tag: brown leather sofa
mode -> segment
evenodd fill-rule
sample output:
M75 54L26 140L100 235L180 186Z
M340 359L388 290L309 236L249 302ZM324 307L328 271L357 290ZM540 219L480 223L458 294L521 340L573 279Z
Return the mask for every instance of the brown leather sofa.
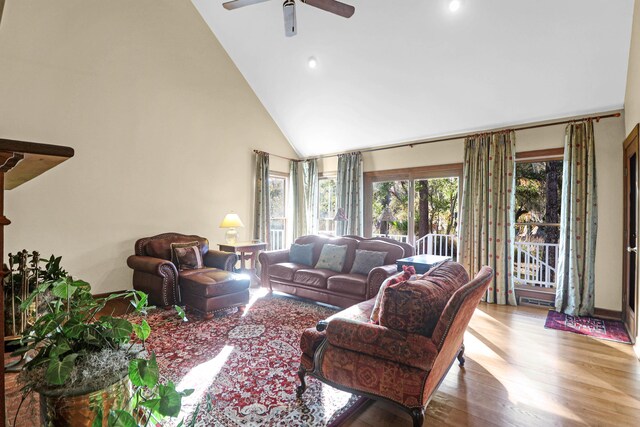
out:
M452 261L447 261L431 270L417 280L391 286L404 286L398 299L392 295L386 302L388 287L382 298L382 311L386 303L391 304L387 325L383 326L384 311L378 324L371 323L370 318L375 302L373 298L340 312L304 331L300 345L302 352L299 374L301 384L296 391L300 398L306 389L305 376L310 375L336 388L373 399L387 401L399 406L412 416L414 427L422 426L426 407L457 357L460 365L464 365L464 333L475 310L493 279L493 269L484 266L472 281L468 281L468 275L461 265ZM428 325L410 320L430 318ZM414 292L422 286L431 287L431 291ZM399 306L393 307L398 300L402 302ZM425 310L432 311L425 317Z
M209 243L206 238L195 235L185 235L177 233L165 233L156 236L139 239L135 244L135 255L130 256L127 261L128 266L134 270L133 279L133 288L149 294L149 303L157 306L186 305L204 314L209 319L215 311L248 303L250 281L247 276L232 273L238 258L236 254L209 249ZM198 241L205 268L179 271L171 260L171 243L188 243Z
M315 268L289 262L289 249L276 251L268 251L260 253L261 275L262 286L268 286L270 290L274 290L341 307L347 307L369 299L376 295L381 284L388 277L397 272L395 260L413 255L413 249L410 245L388 240L375 238L369 239L356 236L332 237L317 235L308 235L297 238L295 244L313 244L313 266L317 263L323 246L328 243L336 245L347 245L346 259L341 272ZM367 276L360 274L350 274L357 249L372 251L386 252L385 262L383 266L372 269Z

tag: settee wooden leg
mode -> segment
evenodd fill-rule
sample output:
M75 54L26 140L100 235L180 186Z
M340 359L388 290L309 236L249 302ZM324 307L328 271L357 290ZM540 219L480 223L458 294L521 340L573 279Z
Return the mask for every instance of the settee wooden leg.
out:
M300 380L300 384L297 388L296 391L297 397L301 397L304 392L305 392L307 387L306 383L305 378L306 371L302 365L300 365L298 372L298 376Z
M424 409L420 408L415 408L411 411L411 415L413 420L413 427L422 427L422 426L424 422Z
M203 316L202 316L204 320L209 320L213 319L214 315L214 312L208 312L204 313Z
M457 356L458 362L459 360L459 365L460 367L464 367L465 363L465 359L464 355L465 349L464 342L461 346L461 347Z

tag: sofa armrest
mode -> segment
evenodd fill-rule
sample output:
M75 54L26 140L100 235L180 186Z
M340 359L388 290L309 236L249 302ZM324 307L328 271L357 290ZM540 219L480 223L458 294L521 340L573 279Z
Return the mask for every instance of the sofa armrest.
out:
M279 263L288 262L289 260L289 252L288 248L283 250L271 251L264 251L260 253L258 258L260 263L263 267L266 265L271 265Z
M145 256L130 255L127 260L127 265L134 270L162 277L166 276L166 272L167 270L177 276L177 271L175 265L170 261L163 259Z
M367 288L366 299L370 299L376 296L384 280L398 272L395 264L373 268L369 273L367 280Z
M233 271L238 258L237 254L230 252L226 252L214 250L210 250L203 256L203 262L205 266L212 268L216 268L228 271Z
M265 251L261 252L258 256L258 260L260 264L260 275L262 287L268 285L270 290L272 289L270 280L269 279L269 266L275 264L281 263L289 261L289 252L288 248L283 250L271 251Z
M340 318L336 318L329 322L326 332L328 342L334 346L380 358L386 359L427 371L431 369L438 353L437 347L429 337L394 330L378 325Z

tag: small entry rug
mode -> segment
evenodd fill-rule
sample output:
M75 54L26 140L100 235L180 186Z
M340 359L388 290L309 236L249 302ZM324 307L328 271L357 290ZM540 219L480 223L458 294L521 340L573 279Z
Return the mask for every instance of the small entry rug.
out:
M300 400L296 398L295 390L298 383L297 371L300 359L299 340L304 329L335 313L332 309L283 296L271 295L261 290L252 291L252 301L246 309L207 321L192 313L187 312L188 322L181 321L173 310L151 310L147 318L152 330L147 346L149 351L155 351L162 376L178 384L178 389L195 389L194 393L183 400L183 412L180 417L186 420L185 425L190 425L195 409L199 407L194 426L322 426L337 426L369 400L333 388L307 376L308 388Z
M600 339L624 343L631 344L630 338L623 323L615 320L607 320L591 317L580 317L567 315L551 310L548 313L545 324L545 328L571 332L578 334L585 335Z

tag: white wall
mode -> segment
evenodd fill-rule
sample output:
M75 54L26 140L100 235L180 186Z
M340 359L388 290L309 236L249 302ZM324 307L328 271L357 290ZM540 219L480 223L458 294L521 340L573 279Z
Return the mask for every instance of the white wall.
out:
M622 262L620 258L622 243L623 204L622 193L622 145L625 137L624 120L620 118L604 119L595 125L598 190L599 220L596 261L595 305L599 308L621 311L622 285ZM462 162L464 154L463 140L451 141L367 153L363 154L364 171L372 171L405 168ZM565 125L558 125L549 127L520 131L516 132L516 151L527 151L563 147ZM321 172L331 172L337 169L337 158L327 158L320 162Z
M54 1L8 0L0 29L0 137L74 147L76 156L30 182L6 193L6 214L13 222L6 230L6 253L24 248L63 255L63 264L73 275L91 281L95 293L130 288L132 271L125 265L137 238L169 231L199 234L208 237L213 244L222 241L225 232L217 227L225 214L235 210L246 224L239 238L251 239L253 190L253 148L292 157L295 153L189 0L58 0ZM271 169L288 171L288 164L273 157Z
M625 102L625 122L626 134L628 135L631 131L640 121L640 0L635 0L630 52L627 79Z

